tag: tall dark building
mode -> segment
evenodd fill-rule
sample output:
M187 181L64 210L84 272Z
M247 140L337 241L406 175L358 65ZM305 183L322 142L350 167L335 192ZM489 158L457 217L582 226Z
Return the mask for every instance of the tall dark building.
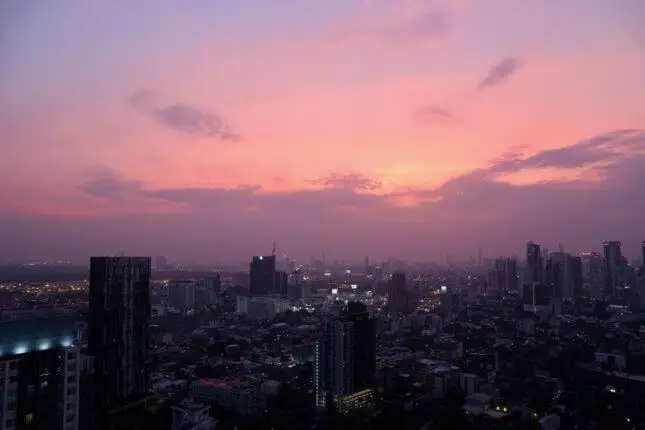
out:
M641 266L645 267L645 242L644 240L641 244Z
M500 258L495 261L495 267L496 275L491 280L496 280L496 285L492 285L492 289L499 291L519 291L519 282L518 263L516 259L512 258Z
M276 260L275 256L254 256L250 264L250 287L249 291L251 295L263 295L270 294L275 292L275 268Z
M76 326L75 321L63 318L40 319L0 322L0 429L25 430L29 429L74 430L79 429L79 365L80 349L73 345Z
M603 246L604 254L604 293L606 297L615 297L617 290L621 283L622 262L621 241L606 241Z
M316 346L316 354L314 370L314 377L316 388L316 402L318 406L323 406L331 400L334 406L341 411L349 410L362 407L372 401L376 370L376 336L375 321L366 310L364 305L357 303L349 303L347 310L343 316L328 322Z
M288 296L288 274L283 271L275 271L274 278L274 288L273 293L283 296Z
M91 257L90 262L90 290L88 336L89 354L94 357L94 403L95 423L93 429L117 429L126 420L126 410L132 411L146 399L149 390L150 380L148 365L149 341L150 291L151 259L147 257Z
M572 286L573 298L578 298L583 297L584 293L583 288L583 269L582 258L579 256L571 256Z
M527 283L530 284L543 282L543 274L544 266L543 257L540 249L540 245L534 242L527 242L527 252L526 257L528 270Z
M415 306L413 294L407 287L407 278L405 272L394 272L392 275L388 285L388 305L391 311L396 312L408 312L414 310Z
M213 273L206 276L205 286L207 305L213 305L219 302L221 294L221 278L219 273Z

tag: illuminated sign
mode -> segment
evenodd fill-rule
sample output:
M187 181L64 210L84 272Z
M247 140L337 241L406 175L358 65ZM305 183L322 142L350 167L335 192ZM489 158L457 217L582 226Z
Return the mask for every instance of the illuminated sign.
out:
M337 288L333 288L331 291L332 296L333 295L337 295L338 294L338 290Z

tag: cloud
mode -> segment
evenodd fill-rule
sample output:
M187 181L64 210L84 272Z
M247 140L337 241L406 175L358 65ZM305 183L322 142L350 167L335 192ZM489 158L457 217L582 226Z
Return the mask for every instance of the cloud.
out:
M341 189L355 191L374 191L379 189L382 187L382 183L377 180L371 179L360 173L353 172L355 173L337 174L331 174L325 177L312 180L308 183L326 188Z
M149 90L139 90L128 96L128 104L149 115L161 124L181 132L196 135L215 138L226 141L239 141L243 138L234 131L230 126L222 117L217 114L205 111L185 103L180 102L167 104L162 104L159 100L157 94Z
M492 165L488 170L492 173L509 173L527 169L559 168L564 169L571 169L583 167L599 163L611 163L627 154L639 152L645 150L645 131L633 129L617 130L593 137L570 146L542 151L529 157L522 158L516 154Z
M505 82L517 71L521 64L518 58L514 57L506 57L498 63L493 66L488 72L486 76L478 85L478 90L483 90L489 87L499 85Z
M454 122L459 120L452 112L444 108L433 105L427 105L419 108L415 111L415 117L421 121L437 123L447 123Z
M296 259L306 259L325 250L337 259L368 255L372 258L444 259L446 253L464 257L482 245L489 256L520 253L526 240L537 240L548 246L562 240L571 252L600 248L603 240L622 239L627 254L634 253L642 237L635 236L633 231L645 231L642 185L645 181L645 130L616 130L564 147L526 155L526 148L514 148L493 163L452 178L436 188L404 190L388 193L379 187L380 181L357 172L337 173L310 181L314 188L274 193L253 185L243 185L233 188L153 188L148 184L105 170L91 175L79 188L87 198L82 205L104 214L101 218L1 217L0 234L10 242L21 246L0 249L0 256L28 255L32 259L56 249L59 258L122 250L127 252L179 256L189 259L243 260L265 248L275 239ZM504 174L523 171L537 171L549 168L575 169L583 166L595 175L595 179L543 180L537 183L517 185L504 181ZM422 203L404 207L390 202L407 197ZM213 243L221 244L222 251L214 251Z
M333 41L337 43L375 41L389 46L398 47L404 46L439 37L449 33L451 27L447 11L440 9L434 9L432 10L425 10L412 16L386 22L380 22L361 25L344 31L335 36Z
M93 173L88 181L78 187L85 193L94 197L114 200L120 200L126 197L134 195L138 195L143 186L142 182L135 180L130 180L122 178L114 172L108 169L104 169Z

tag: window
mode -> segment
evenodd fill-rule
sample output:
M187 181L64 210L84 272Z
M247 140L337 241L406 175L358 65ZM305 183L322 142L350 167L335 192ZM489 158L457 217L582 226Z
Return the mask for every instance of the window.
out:
M24 416L24 421L25 425L29 425L33 423L34 417L32 413L29 413Z
M71 376L67 377L67 382L70 383L75 383L76 381L76 377L74 376Z
M67 353L67 360L68 358L70 360L75 359L75 353L72 351Z
M11 361L9 364L9 369L13 370L16 369L16 361Z
M7 408L9 411L13 411L14 410L16 406L15 402L9 402L7 406Z

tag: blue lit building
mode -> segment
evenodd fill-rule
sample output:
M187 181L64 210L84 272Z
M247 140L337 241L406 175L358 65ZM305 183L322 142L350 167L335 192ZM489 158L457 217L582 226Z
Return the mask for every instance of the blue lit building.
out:
M7 430L46 429L59 430L78 430L79 369L80 351L74 344L76 325L74 319L60 318L24 320L0 322L0 428Z

